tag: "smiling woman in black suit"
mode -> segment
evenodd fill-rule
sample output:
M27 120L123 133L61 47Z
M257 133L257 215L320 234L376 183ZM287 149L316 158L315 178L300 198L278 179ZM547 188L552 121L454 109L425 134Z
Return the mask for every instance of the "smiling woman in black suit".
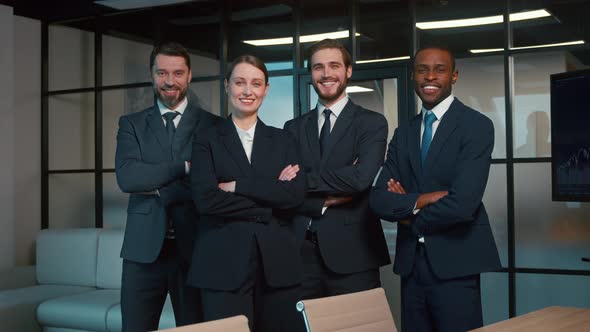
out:
M258 111L269 88L268 75L265 65L261 60L253 56L243 55L230 64L225 80L225 87L232 115L216 127L198 134L193 147L192 161L193 169L191 182L194 202L201 217L189 277L189 284L202 289L204 316L206 321L241 314L247 315L253 331L283 331L290 326L295 326L289 321L299 319L293 304L297 301L295 290L302 277L300 257L295 243L289 211L304 201L305 177L299 167L299 158L294 138L286 131L265 125L258 117Z

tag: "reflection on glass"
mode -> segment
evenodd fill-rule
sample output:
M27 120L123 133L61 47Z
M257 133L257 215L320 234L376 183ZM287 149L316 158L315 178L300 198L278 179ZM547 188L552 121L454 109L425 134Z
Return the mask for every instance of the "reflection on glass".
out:
M590 278L587 276L550 275L540 274L526 274L516 273L516 314L521 315L550 306L563 306L585 308L590 308Z
M189 101L199 106L205 110L214 114L220 115L220 84L218 80L213 81L194 82L190 84L188 94Z
M505 320L509 318L509 313L508 306L509 302L508 295L508 277L507 273L481 273L481 283L480 287L481 291L481 297L484 326L500 321Z
M55 95L49 97L48 125L49 167L50 170L72 169L90 169L94 168L94 93L84 93L82 94L73 94Z
M571 269L590 269L589 263L580 260L590 254L590 203L558 202L551 202L551 170L550 163L526 163L524 164L515 164L515 186L515 218L516 266L526 268Z
M508 249L507 218L507 199L506 194L507 190L506 173L506 166L503 164L492 164L490 170L490 172L483 200L488 216L501 261L503 267L508 267Z
M586 1L571 2L534 0L529 0L525 1L511 1L511 15L533 10L544 11L549 15L535 19L523 21L515 21L511 23L514 47L527 47L559 43L583 40L587 42L589 37L588 30L590 26L587 19L587 13L590 12L590 2Z
M416 4L416 11L417 33L420 46L431 44L439 44L447 46L453 51L456 57L462 57L470 55L469 49L498 48L503 48L504 31L502 22L500 21L494 24L478 24L470 26L462 26L426 28L422 24L429 22L433 22L455 20L473 19L492 16L501 17L505 6L505 0L496 0L481 2L462 0L457 1L418 1Z
M318 0L301 0L301 6L302 16L301 35L311 35L327 33L333 33L342 31L346 31L339 40L345 47L352 55L351 47L348 36L349 36L350 26L351 22L350 17L349 2L336 0L316 1ZM298 63L303 63L308 49L314 43L310 42L306 43L302 42L301 47L301 54L302 58Z
M506 158L506 136L505 113L504 74L503 56L490 56L488 57L468 58L456 59L456 67L459 73L457 82L453 88L453 94L462 102L466 105L482 113L493 121L495 132L495 140L494 149L492 153L493 158Z
M232 19L229 38L229 59L230 61L242 54L249 54L254 55L260 58L270 67L269 70L288 69L292 68L292 38L293 30L292 9L288 4L248 5L236 2L236 6L232 7Z
M102 134L103 146L103 167L109 169L114 168L114 160L116 144L116 137L118 129L118 121L121 115L138 112L154 105L154 96L152 87L144 87L140 88L113 90L107 90L103 91L103 130Z
M151 81L149 63L149 58L153 47L152 43L139 42L105 35L102 38L103 46L103 50L108 50L102 54L103 64L103 85L112 85L143 82L147 82Z
M357 63L361 63L364 60L376 60L406 56L410 56L410 30L408 2L402 1L384 0L386 1L361 1L359 4L359 23L356 31L361 35L357 37Z
M126 223L126 213L128 201L128 194L122 192L117 185L115 173L103 173L103 228L124 228Z
M48 216L49 228L91 228L95 227L95 208L94 185L94 173L83 173L81 174L50 174L48 181L49 194L48 195Z
M514 56L514 92L515 90L513 115L514 137L514 156L523 158L530 157L551 157L550 112L550 83L549 76L552 74L575 70L580 66L579 61L567 52L563 51L527 54L519 54Z
M48 80L49 90L59 90L83 88L94 86L94 33L59 25L49 25L48 48Z
M259 111L259 117L265 124L279 128L283 128L285 122L293 118L294 117L293 106L293 80L292 76L282 76L278 77L269 77L270 88Z

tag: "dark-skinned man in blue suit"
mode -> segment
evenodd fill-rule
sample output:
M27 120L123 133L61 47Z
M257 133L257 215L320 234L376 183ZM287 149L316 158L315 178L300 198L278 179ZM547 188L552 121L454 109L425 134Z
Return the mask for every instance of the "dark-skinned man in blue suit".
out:
M168 292L171 298L177 326L186 325L201 321L201 305L198 290L187 286L186 279L197 226L197 213L192 201L189 177L193 135L222 120L190 103L186 97L191 78L190 58L186 49L177 43L166 43L154 48L150 57L150 70L157 102L154 106L140 112L122 116L119 121L115 162L117 181L122 191L130 194L126 227L122 250L123 266L121 297L122 325L124 332L157 330L161 312Z
M480 273L499 269L501 265L489 222L482 200L488 178L494 141L493 124L487 117L463 104L452 95L452 86L458 78L454 57L448 49L437 46L421 48L415 55L413 71L415 90L422 102L422 110L408 125L398 127L389 145L386 162L371 193L370 202L373 211L384 219L398 223L398 227L394 271L402 277L402 330L415 332L428 331L466 331L482 326L482 317L480 287Z

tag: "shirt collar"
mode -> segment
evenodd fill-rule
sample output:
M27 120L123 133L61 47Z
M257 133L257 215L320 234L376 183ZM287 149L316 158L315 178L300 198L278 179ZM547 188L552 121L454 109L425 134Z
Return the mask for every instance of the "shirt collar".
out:
M349 99L347 95L346 95L341 99L334 104L329 107L329 108L336 117L338 117L348 102ZM320 116L326 107L318 100L317 106L318 112L318 116Z
M440 121L444 115L448 110L454 99L453 93L446 98L430 110L431 111L435 114L437 121ZM426 110L423 105L421 110L423 118L428 110Z
M244 130L237 126L235 122L232 121L237 131L239 137L242 142L244 139L248 141L253 141L254 138L257 121L253 124L251 128Z
M172 110L163 105L158 98L157 103L157 105L161 114L162 115L168 112L176 112L180 113L180 116L182 116L187 107L188 103L188 99L185 97L183 101L180 103L176 109Z

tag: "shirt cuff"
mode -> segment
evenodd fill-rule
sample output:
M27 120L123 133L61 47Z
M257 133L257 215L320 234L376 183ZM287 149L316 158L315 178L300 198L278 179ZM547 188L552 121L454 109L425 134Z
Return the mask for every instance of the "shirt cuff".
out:
M189 162L187 161L185 161L185 173L187 176L190 172L190 169Z
M417 201L414 205L412 212L414 216L415 215L419 213L420 209L418 209L416 208L417 204Z
M322 207L321 213L323 216L328 207L324 206L325 207Z

